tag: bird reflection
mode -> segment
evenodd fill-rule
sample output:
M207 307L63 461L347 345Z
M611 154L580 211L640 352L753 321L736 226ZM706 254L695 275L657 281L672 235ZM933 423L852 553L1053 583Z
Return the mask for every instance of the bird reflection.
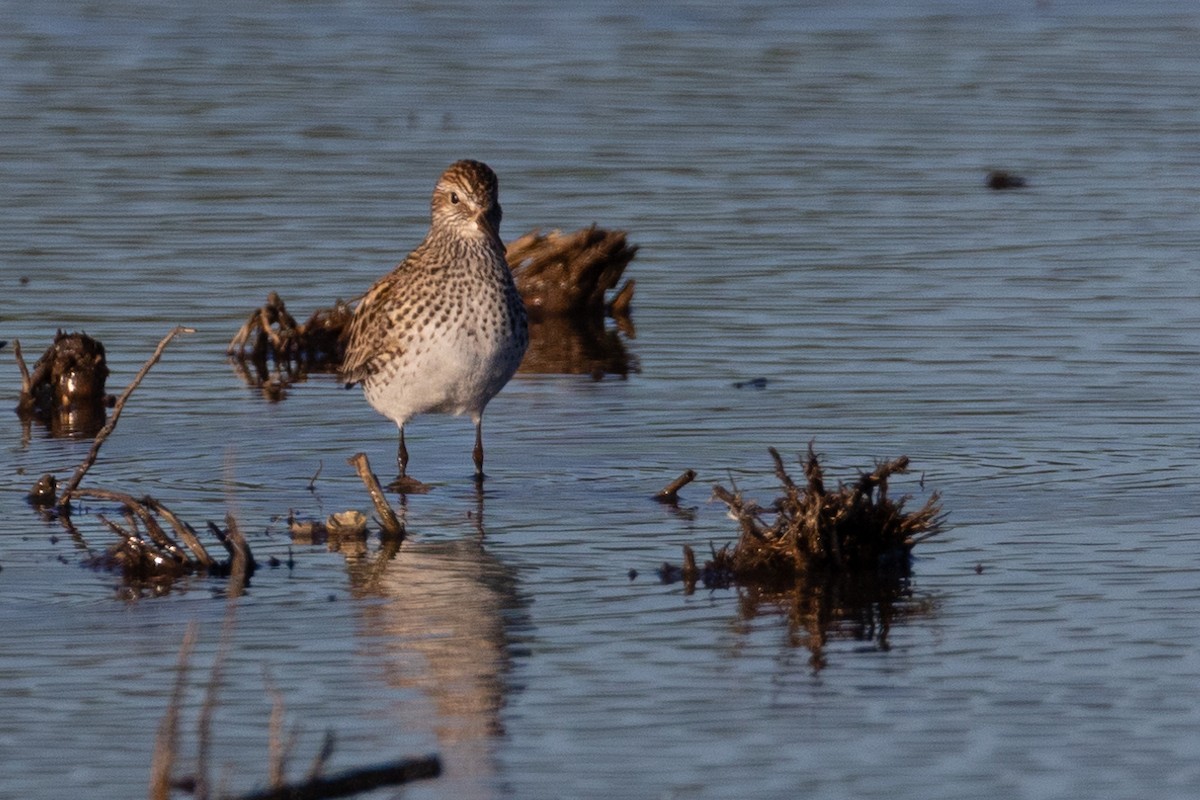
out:
M512 661L510 633L524 615L515 573L487 552L483 544L482 495L479 491L474 512L475 532L459 538L432 541L410 538L385 543L373 555L362 545L348 556L352 592L358 598L382 598L387 602L362 604L360 637L367 654L382 663L388 684L403 691L398 723L407 728L429 719L446 770L439 782L453 797L486 799L497 792L496 742L504 735L502 712L512 684L508 679ZM422 699L408 702L413 691Z

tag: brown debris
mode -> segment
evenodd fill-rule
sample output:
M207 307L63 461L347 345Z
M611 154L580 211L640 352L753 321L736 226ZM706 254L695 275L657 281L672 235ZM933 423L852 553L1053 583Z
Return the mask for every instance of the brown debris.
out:
M370 466L369 461L365 453L359 452L349 459L348 463L353 466L367 490L374 504L383 535L389 537L398 537L402 539L405 535L405 529L388 502L378 481Z
M796 484L775 448L769 448L782 492L767 509L750 500L737 488L714 487L714 495L725 504L741 529L736 544L710 549L710 557L700 566L691 547L684 546L682 567L664 564L658 573L664 582L682 581L688 594L698 585L713 588L735 587L739 595L741 616L748 620L768 609L787 616L793 642L810 648L814 670L824 666L823 646L833 637L873 642L878 649L887 650L887 635L894 620L930 611L931 603L914 600L909 582L912 547L940 531L944 520L936 491L917 511L904 511L908 497L891 498L888 493L888 478L908 470L910 459L903 457L880 463L851 483L828 488L824 471L811 444L803 463L804 483Z
M267 398L273 401L282 399L284 389L290 384L304 380L310 372L336 372L344 356L344 333L353 315L353 309L339 298L332 307L315 310L305 323L296 323L278 294L271 291L265 305L255 310L230 341L227 354L247 384L260 387Z
M14 341L14 353L23 381L16 411L23 420L37 420L46 425L54 436L85 438L93 435L104 424L106 408L113 400L104 390L109 373L103 344L84 333L69 333L59 330L54 340L30 371L24 361L19 341Z
M826 487L823 469L810 443L804 466L805 484L799 487L788 473L777 450L769 448L783 492L771 506L775 519L764 520L767 510L746 499L740 490L714 486L714 495L726 504L742 530L735 547L724 546L704 568L738 583L788 580L812 571L840 572L894 570L907 574L910 554L915 544L940 532L942 521L940 497L935 491L920 510L905 512L906 496L894 500L888 496L888 477L908 470L910 460L906 457L879 463L871 473L863 473L856 482L831 490Z
M624 271L637 252L637 246L628 246L625 232L604 230L593 226L567 234L556 230L546 234L534 230L511 242L507 248L506 257L531 319L565 316L580 320L602 321L606 314L628 317L634 282L629 281L619 290L612 304L605 305L605 293L616 287Z
M101 446L114 431L127 401L162 355L167 345L180 333L193 332L189 328L177 327L166 335L113 405L113 412L95 435L89 452L59 493L57 478L48 473L40 477L27 496L30 502L44 514L57 517L70 534L86 548L90 549L72 519L73 500L77 508L80 499L114 504L120 516L119 521L97 512L96 519L119 539L116 543L89 557L89 566L121 572L127 595L138 596L144 588L158 594L168 591L175 580L186 575L211 574L230 577L230 594L241 591L255 567L249 548L232 518L228 517L226 531L209 524L229 554L229 561L221 562L213 558L204 547L195 531L162 503L151 497L136 498L126 493L99 488L80 488L82 480L97 460Z
M604 230L593 226L570 233L531 231L508 245L507 258L530 318L530 345L519 371L532 374L586 374L598 379L607 374L625 376L638 370L637 362L627 351L621 335L631 338L637 335L630 314L635 282L628 279L606 304L605 293L616 288L625 270L637 252L637 247L628 245L625 232ZM616 329L609 329L605 323L606 316L615 319Z
M120 523L99 512L95 518L119 538L116 543L89 557L85 563L92 568L120 573L123 579L123 594L129 597L139 597L145 590L157 596L170 591L176 581L187 576L204 575L229 578L228 592L240 595L257 566L249 547L231 516L227 517L225 530L210 522L209 527L229 556L224 562L213 558L202 544L195 530L153 497L136 498L128 494L102 489L76 489L75 498L115 504L122 517ZM87 546L73 518L64 514L58 518L75 539Z
M72 494L90 467L94 464L102 444L115 428L125 404L132 393L140 384L150 370L159 360L170 341L181 333L193 333L194 329L178 326L169 332L158 344L155 351L143 365L137 374L113 405L113 414L96 433L92 446L86 458L77 469L59 497L57 504L60 508L64 508L69 504Z

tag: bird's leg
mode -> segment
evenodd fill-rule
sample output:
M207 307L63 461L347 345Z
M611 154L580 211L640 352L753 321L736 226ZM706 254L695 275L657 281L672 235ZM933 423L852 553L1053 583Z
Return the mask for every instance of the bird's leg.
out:
M399 428L399 442L397 454L397 460L400 479L406 478L406 469L409 457L405 444L404 428L402 424Z
M482 439L482 421L481 417L476 420L476 439L473 454L473 458L475 466L475 479L477 483L482 482L484 478L483 467L484 455Z
M398 477L388 485L388 488L404 495L411 493L424 493L429 491L430 487L407 475L408 452L405 443L404 428L402 424L399 428L399 442L397 454L397 461L399 472Z

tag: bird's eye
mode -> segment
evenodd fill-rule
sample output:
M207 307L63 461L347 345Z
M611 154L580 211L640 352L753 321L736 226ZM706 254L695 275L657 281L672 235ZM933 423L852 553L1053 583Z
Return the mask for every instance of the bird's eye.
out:
M451 192L450 196L450 200L452 204L459 204L459 195L455 192Z

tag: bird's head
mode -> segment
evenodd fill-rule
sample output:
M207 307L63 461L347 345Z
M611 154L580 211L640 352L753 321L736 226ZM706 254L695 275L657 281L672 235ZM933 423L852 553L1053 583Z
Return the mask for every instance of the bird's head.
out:
M434 228L445 231L462 238L490 238L500 243L499 233L502 211L498 198L498 181L494 172L484 163L472 160L460 160L448 167L438 180L432 199L432 221Z

